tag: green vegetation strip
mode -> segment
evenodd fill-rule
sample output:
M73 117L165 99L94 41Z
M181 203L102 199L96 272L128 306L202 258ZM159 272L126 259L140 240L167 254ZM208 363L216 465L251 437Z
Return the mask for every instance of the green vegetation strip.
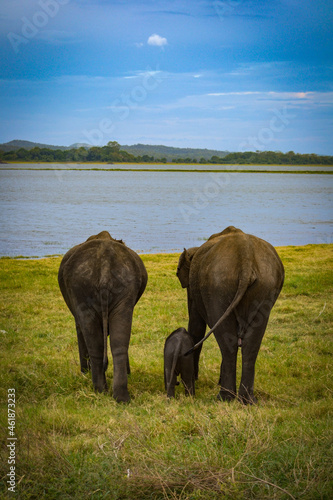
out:
M163 379L163 347L166 336L177 327L187 325L186 291L181 288L175 274L178 258L176 254L142 256L149 274L148 287L135 309L129 355L131 366L129 385L132 400L129 405L118 405L109 394L101 395L93 393L91 378L80 373L74 322L60 294L56 279L61 257L34 260L0 259L0 279L1 295L0 310L1 424L0 497L6 498L9 465L7 396L9 389L16 389L16 497L22 499L40 498L147 499L198 499L243 498L274 499L301 498L307 500L331 498L333 481L332 458L332 338L333 244L277 248L287 271L285 285L272 313L257 361L255 389L259 404L253 407L242 406L239 402L225 403L217 401L220 355L215 339L211 337L203 347L195 398L185 398L182 384L177 388L175 401L166 400ZM112 361L109 349L108 385L112 388ZM238 358L238 381L242 360Z
M245 152L237 152L231 153L220 151L181 148L170 148L163 146L138 145L130 148L130 152L121 148L120 144L115 141L110 141L107 145L99 147L78 147L64 148L31 143L23 141L14 141L10 144L0 145L0 162L14 161L55 162L72 161L76 162L143 163L155 162L164 164L168 162L186 164L192 163L199 164L209 163L216 165L222 164L227 165L233 164L268 165L317 165L333 165L333 156L310 154L295 154L292 150L287 153L269 151ZM23 145L27 147L19 147Z

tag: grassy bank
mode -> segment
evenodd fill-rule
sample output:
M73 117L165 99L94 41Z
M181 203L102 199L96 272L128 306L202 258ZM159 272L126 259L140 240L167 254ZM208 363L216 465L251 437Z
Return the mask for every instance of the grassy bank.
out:
M329 170L325 170L325 166L321 171L315 170L270 170L268 166L266 170L250 169L238 168L237 165L234 169L226 168L205 168L136 168L101 168L97 167L89 168L70 167L66 168L56 167L29 168L21 167L1 167L0 170L34 170L39 172L47 170L51 171L58 170L63 172L68 170L80 172L81 171L87 172L91 171L102 172L149 172L153 173L160 172L178 173L176 172L187 173L197 173L201 174L220 173L224 173L229 174L233 173L244 174L284 174L333 175L333 171Z
M128 405L119 405L108 395L96 395L92 390L91 377L80 374L74 322L61 297L57 283L57 273L61 258L34 260L0 259L1 305L0 315L1 361L1 494L5 497L8 466L7 390L14 387L16 394L16 498L170 499L241 498L275 499L295 498L312 500L332 498L333 484L332 457L332 263L333 245L310 245L303 247L285 247L277 249L286 268L286 282L271 317L257 361L255 391L260 403L255 407L244 407L237 402L223 403L217 401L220 355L215 339L211 337L204 345L195 399L185 398L179 385L175 401L167 401L163 385L163 347L166 336L174 329L187 323L186 296L175 275L178 255L143 255L149 276L148 286L135 311L130 350L131 376L128 384L133 401ZM112 385L112 362L107 372L108 384Z

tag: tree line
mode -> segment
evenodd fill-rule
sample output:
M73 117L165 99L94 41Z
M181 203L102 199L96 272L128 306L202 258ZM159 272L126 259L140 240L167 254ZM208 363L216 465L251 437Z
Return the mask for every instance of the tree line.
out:
M4 151L0 150L0 161L3 163L9 161L26 162L77 162L82 163L86 162L119 163L168 163L166 158L158 158L146 154L141 156L136 156L121 149L120 145L116 141L111 141L106 146L86 148L82 147L68 150L56 150L36 147L29 150L23 148L13 151ZM268 151L257 151L255 152L240 152L230 153L223 157L213 156L209 159L202 158L199 160L188 157L184 158L177 158L172 160L173 163L216 164L222 165L243 164L292 165L333 165L333 156L324 156L313 154L299 154L292 151L287 153Z

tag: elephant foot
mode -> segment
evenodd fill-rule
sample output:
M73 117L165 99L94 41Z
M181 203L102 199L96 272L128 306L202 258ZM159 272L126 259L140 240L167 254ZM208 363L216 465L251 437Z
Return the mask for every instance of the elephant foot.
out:
M257 398L253 395L247 395L249 394L243 395L245 394L239 394L238 397L239 401L245 405L254 405L258 403L258 402Z
M188 397L194 397L194 395L195 395L193 391L185 391L185 396Z
M234 392L223 389L221 389L217 397L217 399L221 401L225 401L229 402L234 400L236 396Z
M115 399L117 403L129 403L131 399L129 393L127 392L128 393L119 394L115 393L113 394L113 398Z
M116 402L120 404L129 404L131 400L131 398L130 397L126 398L121 398L117 397L119 398L115 398Z
M108 387L106 381L105 384L99 385L95 385L94 388L95 392L100 393L107 393L108 391Z

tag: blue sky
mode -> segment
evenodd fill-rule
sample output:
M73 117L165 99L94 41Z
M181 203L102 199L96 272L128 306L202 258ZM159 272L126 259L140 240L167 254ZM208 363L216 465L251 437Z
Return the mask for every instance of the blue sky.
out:
M332 140L333 94L332 76L333 64L333 0L226 0L183 0L171 1L149 0L2 0L0 10L0 101L1 111L0 142L20 139L67 146L78 141L101 146L114 139L121 144L161 144L179 147L195 147L234 151L255 150L293 151L303 153L333 154Z

